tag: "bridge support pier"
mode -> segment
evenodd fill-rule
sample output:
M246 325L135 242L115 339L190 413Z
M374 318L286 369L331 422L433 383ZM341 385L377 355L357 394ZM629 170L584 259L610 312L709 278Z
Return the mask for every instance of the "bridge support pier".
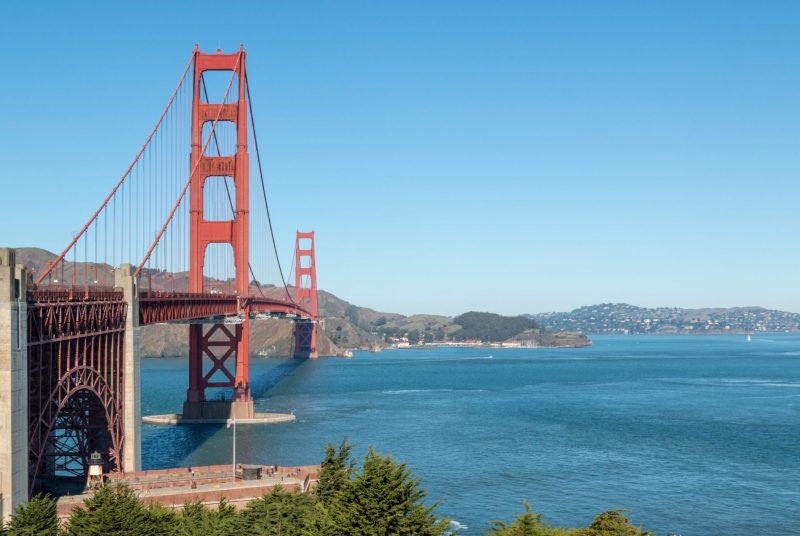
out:
M295 321L294 326L294 358L317 358L318 354L316 344L316 330L317 326L315 321Z
M123 264L115 273L115 286L123 290L124 300L128 303L125 328L123 370L123 413L124 435L122 454L122 470L128 472L141 470L141 390L139 312L139 299L137 284L133 275L135 268L129 264Z
M27 331L26 272L22 266L16 266L14 249L0 248L0 523L7 521L16 506L28 500L28 364Z
M241 325L212 324L207 330L202 324L194 324L190 326L190 341L189 364L190 372L189 387L183 409L182 420L186 422L210 420L217 421L230 418L251 419L255 416L254 405L248 382L248 349L249 327L248 310ZM232 396L230 400L206 400L206 388L232 388ZM228 363L232 359L235 364L235 372L231 373ZM209 371L203 374L204 361L210 365Z

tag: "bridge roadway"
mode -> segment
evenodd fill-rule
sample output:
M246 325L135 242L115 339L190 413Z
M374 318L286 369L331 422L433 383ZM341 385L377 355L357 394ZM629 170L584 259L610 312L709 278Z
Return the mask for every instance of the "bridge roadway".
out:
M245 323L251 318L277 317L294 321L295 328L314 329L316 317L304 307L275 297L213 293L195 293L139 290L129 264L115 271L115 287L28 287L30 279L24 266L15 264L14 250L0 247L0 520L7 519L14 506L25 501L42 479L53 472L57 455L59 471L75 464L77 477L84 472L82 462L92 448L102 450L107 471L141 468L141 407L139 357L139 327L161 323L203 323L217 325ZM232 339L224 344L226 352L209 356L213 370L222 370L231 381L219 384L202 377L205 386L233 385L233 375L224 366L236 342ZM99 436L89 438L89 446L68 444L66 432L99 430ZM237 330L222 330L229 334L242 332L237 325ZM56 428L65 432L54 435Z
M193 322L218 321L224 318L241 319L245 313L251 318L276 317L312 321L311 313L293 302L260 296L241 296L234 294L215 294L159 291L145 291L139 293L138 307L139 311L139 326L175 322ZM28 291L28 305L40 311L38 317L42 319L49 318L54 321L41 323L57 330L49 335L49 340L66 330L80 332L94 332L97 328L96 324L109 316L108 304L125 304L123 291L112 287L60 288L46 288Z

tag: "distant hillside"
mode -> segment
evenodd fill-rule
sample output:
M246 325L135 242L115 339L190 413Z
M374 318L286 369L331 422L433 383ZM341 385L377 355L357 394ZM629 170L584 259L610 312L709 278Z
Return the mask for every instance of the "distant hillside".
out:
M394 313L384 313L342 302L335 305L332 311L343 311L343 317L335 318L327 316L324 328L336 345L351 348L355 347L376 349L388 345L392 338L405 337L412 344L440 341L455 341L478 340L485 343L511 342L526 346L559 347L582 347L591 344L590 340L580 333L547 333L538 327L536 322L524 316L504 316L492 313L468 312L453 318L437 315L422 314L407 316ZM328 293L329 305L333 305L338 298Z
M630 334L643 333L688 334L706 333L711 334L764 332L793 332L800 331L800 314L766 309L762 307L714 308L696 309L668 308L644 308L622 303L606 303L581 307L569 312L557 312L527 315L548 331L580 331L591 334L615 333Z
M528 330L533 330L538 327L535 321L524 316L508 317L492 313L468 312L454 318L454 323L461 328L453 333L453 338L457 340L464 340L477 339L483 342L500 342L505 341Z
M390 344L392 338L405 337L413 344L420 342L478 340L485 342L512 341L523 345L544 346L585 346L591 342L580 334L547 334L537 328L536 323L523 316L507 317L490 313L469 312L454 318L438 315L419 314L407 316L357 306L321 289L318 293L318 303L322 330L318 334L318 349L321 355L341 355L345 349L361 349L378 350ZM252 321L250 347L252 355L267 357L290 355L293 343L291 322L271 319ZM141 328L142 355L154 357L181 355L188 353L188 326L179 324L169 325L164 324ZM38 248L18 248L17 260L35 273L42 273L56 256L52 253ZM172 290L185 290L188 286L188 273L182 272L154 279L153 288L158 291L159 281L168 280ZM101 265L97 267L98 280L113 282L113 269L107 265ZM286 289L271 286L257 290L269 296L285 298ZM60 276L69 281L75 265L67 260ZM80 274L87 270L83 265L79 265ZM211 280L210 285L224 285Z

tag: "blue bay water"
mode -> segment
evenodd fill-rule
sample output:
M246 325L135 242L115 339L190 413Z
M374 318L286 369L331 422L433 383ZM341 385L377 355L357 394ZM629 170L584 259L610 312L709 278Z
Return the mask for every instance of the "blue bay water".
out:
M493 518L509 519L526 499L554 525L587 525L595 513L614 508L626 508L634 522L659 534L708 535L800 534L800 336L765 334L747 342L743 336L595 336L593 347L582 349L491 349L475 348L384 351L378 354L356 353L352 360L252 359L249 368L258 411L295 411L296 423L270 426L237 426L237 461L288 464L319 463L324 445L349 437L360 457L369 445L409 463L434 500L442 500L438 510L467 527L464 534L482 534ZM143 427L144 468L225 463L231 460L231 431L222 427ZM144 360L142 368L143 414L179 412L187 385L188 363L185 358Z

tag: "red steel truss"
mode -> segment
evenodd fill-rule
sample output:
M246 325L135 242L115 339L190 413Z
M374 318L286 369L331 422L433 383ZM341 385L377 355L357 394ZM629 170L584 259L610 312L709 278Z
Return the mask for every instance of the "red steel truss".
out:
M190 249L189 291L195 293L204 293L203 263L208 245L214 243L230 244L234 256L236 294L243 297L249 295L248 246L249 189L247 141L247 108L244 49L233 54L206 54L194 51L194 78L192 108L190 168L194 174L190 179ZM224 361L213 360L212 372L221 369L229 380L223 385L233 388L233 402L251 402L248 373L250 304L248 300L237 300L238 312L243 315L243 321L229 341L235 355L235 375L224 368ZM189 342L189 387L187 391L187 408L203 406L206 388L212 386L202 373L204 356L214 356L209 350L208 337L201 324L190 325ZM206 179L213 176L231 177L235 190L233 219L228 221L209 221L204 218L204 187ZM208 156L204 154L202 142L203 125L211 121L232 121L236 127L236 150L233 156ZM238 98L232 103L204 103L201 99L201 78L206 71L228 71L238 79ZM212 327L212 332L220 331Z
M316 328L318 316L315 255L314 232L303 232L297 231L296 235L295 266L295 303L310 313L310 322L296 322L295 327L295 355L301 357L316 357L317 353L316 334ZM308 247L303 247L306 240Z
M143 292L139 299L140 325L146 325L158 323L189 321L224 316L236 316L248 308L251 315L266 313L279 316L288 316L293 315L300 318L312 318L310 311L291 302L281 300L258 297L243 297L233 294L203 294L159 292Z
M29 465L29 490L34 491L56 476L85 476L90 453L96 450L102 453L107 470L123 470L121 457L123 437L122 403L123 397L122 369L127 306L121 292L101 289L96 291L34 290L28 292Z

